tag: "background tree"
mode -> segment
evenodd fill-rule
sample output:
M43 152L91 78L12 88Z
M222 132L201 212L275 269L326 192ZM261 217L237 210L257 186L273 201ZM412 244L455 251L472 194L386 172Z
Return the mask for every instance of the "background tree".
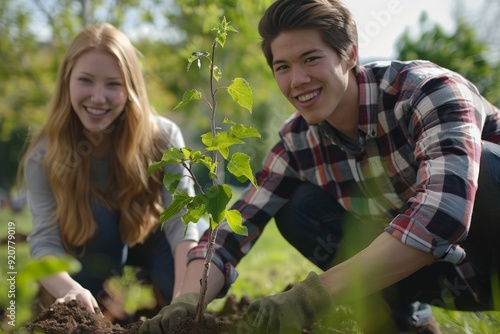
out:
M475 29L464 18L457 18L456 31L447 34L440 25L429 21L424 12L420 19L421 34L413 37L409 29L405 31L396 44L399 54L397 59L406 60L421 59L428 60L462 74L476 85L481 93L491 102L496 105L500 105L500 62L490 55L489 45L479 39Z
M254 110L252 118L241 112L222 96L220 106L234 121L251 125L258 128L263 138L248 143L243 150L252 157L252 169L258 170L264 155L277 139L279 129L283 121L293 110L279 92L260 50L260 39L256 28L261 15L273 0L248 1L244 0L57 0L0 0L0 130L0 187L9 190L14 184L16 170L28 129L35 131L45 118L59 63L69 42L88 23L108 21L124 31L132 40L140 52L148 90L153 105L158 112L178 122L184 130L188 146L197 142L201 129L206 129L206 117L197 117L206 110L195 104L181 111L173 111L184 91L200 80L195 71L186 72L186 59L192 50L207 50L211 43L208 31L225 15L239 32L238 37L230 46L232 52L222 52L220 62L226 73L246 78L254 91ZM457 24L456 33L447 35L440 27L422 18L422 36L411 36L408 30L399 40L400 59L425 58L459 71L477 84L492 101L498 103L500 97L498 64L490 60L485 42L481 42L482 36L493 36L497 29L495 15L485 15L477 36L473 28L465 23ZM484 0L487 12L494 13L499 7L496 0ZM482 16L476 15L468 18L471 23Z
M34 34L27 28L32 18L31 13L17 3L11 0L0 0L0 60L0 110L0 188L8 190L13 185L18 159L17 153L23 144L26 134L26 130L31 122L35 123L41 120L41 110L46 101L48 90L43 79L44 75L51 68L43 61L46 54L43 46L39 45ZM23 116L30 113L30 120ZM35 60L34 54L38 54Z

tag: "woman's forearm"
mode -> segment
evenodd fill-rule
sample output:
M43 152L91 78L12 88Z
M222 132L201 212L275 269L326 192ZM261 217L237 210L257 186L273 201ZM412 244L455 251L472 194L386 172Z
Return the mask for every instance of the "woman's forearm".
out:
M173 298L179 296L182 286L184 282L187 268L187 255L190 249L197 245L197 243L193 241L186 240L179 243L176 247L174 253L175 280L173 294Z
M195 246L196 242L191 242L183 241L176 248L174 257L175 263L175 281L173 298L174 298L182 294L195 292L196 293L200 293L200 280L204 267L204 260L194 260L187 265L187 254L191 248ZM217 267L212 265L210 268L207 293L207 302L209 302L215 298L224 285L224 276L220 270Z
M83 287L77 282L66 272L61 272L56 274L46 277L40 280L41 285L55 298L61 298L65 296L69 291L76 289L83 289Z
M97 302L91 292L82 286L76 281L66 272L62 272L46 277L40 280L40 284L55 298L55 303L64 303L72 300L76 300L82 303L91 312L95 312L95 310L98 306Z

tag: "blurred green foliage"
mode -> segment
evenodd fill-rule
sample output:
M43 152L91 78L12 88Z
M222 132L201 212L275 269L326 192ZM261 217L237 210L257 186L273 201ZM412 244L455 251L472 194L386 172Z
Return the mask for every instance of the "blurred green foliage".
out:
M201 81L196 71L186 72L187 58L193 51L209 49L211 44L210 30L224 15L240 33L229 47L231 52L222 52L217 62L232 76L244 77L254 90L254 104L252 117L235 107L230 99L220 98L219 108L235 122L251 125L258 129L262 136L239 149L250 156L253 170L258 170L265 154L277 139L280 126L293 110L279 92L271 73L260 50L260 39L257 29L259 18L273 0L206 0L201 2L193 0L70 0L66 1L44 0L0 0L0 129L0 188L10 191L14 185L17 166L28 132L35 132L46 118L48 104L53 89L57 68L70 41L87 23L107 21L122 29L132 40L140 53L150 99L158 112L174 120L182 127L188 146L195 148L202 130L207 128L206 110L195 104L178 111L172 111L180 100L183 92L192 87L192 83ZM422 17L421 23L422 29L421 36L412 36L408 30L398 41L399 59L428 59L462 73L479 87L490 100L498 105L500 98L500 64L489 61L487 54L488 48L476 35L474 28L461 21L457 23L456 31L448 34L439 26Z
M463 19L458 19L456 30L447 34L439 24L430 22L425 13L420 16L420 25L421 35L414 37L408 29L396 43L399 54L399 59L404 60L422 59L431 61L441 66L448 68L461 74L475 84L479 90L489 101L500 107L500 62L493 60L489 56L489 49L488 45L481 41L477 35L475 29Z

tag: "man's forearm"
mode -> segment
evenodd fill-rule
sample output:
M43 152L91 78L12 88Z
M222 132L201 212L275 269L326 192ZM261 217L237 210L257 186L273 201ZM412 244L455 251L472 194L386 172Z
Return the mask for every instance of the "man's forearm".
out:
M330 291L333 300L340 303L347 302L360 298L381 290L403 279L417 271L423 267L432 263L435 258L431 255L405 245L388 233L384 232L378 237L366 248L348 260L330 269L321 275L320 277L328 291Z

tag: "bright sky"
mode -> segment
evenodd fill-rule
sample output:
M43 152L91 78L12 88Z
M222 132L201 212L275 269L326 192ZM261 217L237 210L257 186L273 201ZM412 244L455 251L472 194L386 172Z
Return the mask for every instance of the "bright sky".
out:
M343 0L347 7L351 10L357 23L359 38L359 52L361 60L366 59L381 59L392 58L395 56L394 47L394 43L403 32L406 27L410 27L410 31L418 34L418 21L420 16L423 11L427 12L431 22L439 23L445 31L454 31L455 25L454 12L458 5L465 2L453 0L419 0L415 1L401 0ZM467 1L467 10L473 10L479 8L483 0ZM461 10L465 10L463 4Z

